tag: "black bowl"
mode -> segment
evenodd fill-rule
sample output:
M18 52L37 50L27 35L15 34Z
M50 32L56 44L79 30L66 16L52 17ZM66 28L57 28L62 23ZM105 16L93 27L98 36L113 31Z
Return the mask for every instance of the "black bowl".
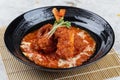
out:
M23 63L33 67L37 68L41 70L50 71L65 71L78 69L84 67L89 64L94 62L100 59L108 53L112 47L113 46L115 37L114 34L113 30L107 21L106 21L101 17L94 13L87 10L82 9L73 7L63 6L50 6L48 7L44 7L32 10L25 13L21 15L11 22L11 23L6 30L5 34L4 35L4 40L7 48L14 57ZM59 69L47 68L39 66L27 59L22 53L20 49L20 44L22 39L25 35L31 31L32 31L39 28L41 26L47 23L52 23L53 25L54 20L55 20L53 15L51 11L54 7L55 7L58 9L62 8L66 9L67 13L66 11L65 20L66 20L70 21L72 24L73 25L83 29L90 33L93 37L97 43L96 50L93 56L87 61L82 65L77 67L69 68Z

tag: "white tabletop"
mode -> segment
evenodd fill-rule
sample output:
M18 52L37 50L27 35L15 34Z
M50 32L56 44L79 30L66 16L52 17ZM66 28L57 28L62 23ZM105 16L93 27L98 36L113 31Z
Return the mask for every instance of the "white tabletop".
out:
M15 18L23 13L32 9L34 9L40 7L47 6L60 5L69 6L73 6L89 10L95 13L96 13L102 17L109 22L113 29L115 33L116 38L114 46L113 46L115 50L119 53L120 53L120 35L119 37L120 31L119 29L120 25L120 16L116 16L119 14L120 14L120 0L0 0L0 27L4 26L8 26L9 23ZM8 80L7 77L4 66L0 55L0 80ZM120 77L118 77L109 79L107 80L120 80Z

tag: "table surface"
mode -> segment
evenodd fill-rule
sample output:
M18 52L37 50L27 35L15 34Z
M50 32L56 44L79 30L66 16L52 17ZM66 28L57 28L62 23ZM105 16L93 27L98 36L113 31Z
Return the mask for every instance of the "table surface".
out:
M99 15L104 18L104 19L108 21L108 22L112 27L115 33L115 43L113 47L119 55L120 53L120 35L119 37L120 31L119 29L120 25L120 0L0 0L0 28L4 26L8 26L10 22L18 16L24 13L25 12L30 10L33 9L40 7L47 6L61 5L68 6L73 6L89 10ZM0 80L8 80L7 75L5 71L5 69L1 56L0 57ZM114 77L116 78L107 79L110 80L120 80L120 77Z

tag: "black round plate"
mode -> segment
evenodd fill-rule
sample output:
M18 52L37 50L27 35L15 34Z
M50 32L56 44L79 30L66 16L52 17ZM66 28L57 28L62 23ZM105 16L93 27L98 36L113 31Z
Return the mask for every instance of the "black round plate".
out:
M39 69L41 70L50 71L65 71L78 69L83 67L100 59L108 53L112 47L114 43L115 36L114 35L113 29L111 27L108 22L107 22L101 17L94 13L90 11L78 8L65 6L48 6L49 7L44 7L35 9L27 12L21 15L11 22L7 28L5 33L4 36L4 40L7 48L14 57L23 63ZM71 22L72 24L73 25L83 29L90 33L96 41L97 43L96 50L93 56L87 61L82 65L77 67L69 68L59 69L47 68L39 66L27 59L22 53L20 49L20 44L22 39L25 35L31 31L32 31L39 28L41 26L47 23L52 23L53 25L54 20L55 20L53 15L51 11L54 7L55 7L58 9L64 8L67 11L65 16L65 20L67 20Z

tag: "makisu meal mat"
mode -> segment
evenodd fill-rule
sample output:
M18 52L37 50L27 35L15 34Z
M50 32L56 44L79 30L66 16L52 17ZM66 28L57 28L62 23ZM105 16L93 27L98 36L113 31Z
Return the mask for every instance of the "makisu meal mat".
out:
M0 28L0 51L5 68L8 76L9 80L104 80L106 79L115 77L120 76L120 58L116 52L115 52L113 48L105 57L98 61L92 64L82 68L78 70L65 72L48 72L39 70L26 65L20 62L13 57L9 52L5 46L3 39L4 31L5 33L5 28Z

